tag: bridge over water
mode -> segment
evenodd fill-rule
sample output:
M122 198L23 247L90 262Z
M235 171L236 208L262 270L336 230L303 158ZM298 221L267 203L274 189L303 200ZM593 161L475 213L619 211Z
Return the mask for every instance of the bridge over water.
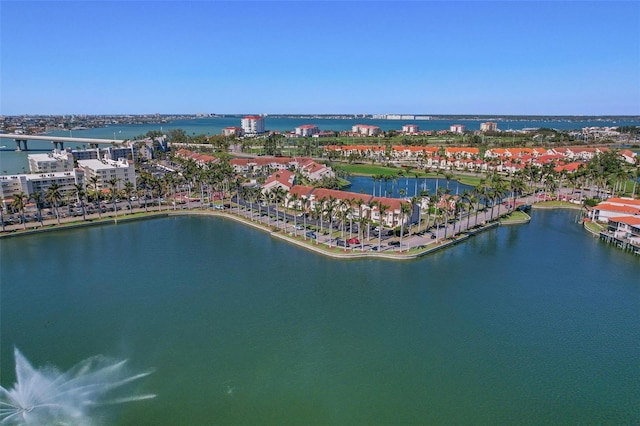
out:
M94 147L101 145L123 144L126 140L112 139L84 138L80 137L47 136L39 135L10 134L0 134L0 139L11 139L15 141L16 145L16 151L27 151L28 149L27 141L31 140L50 141L55 148L63 149L65 142L87 144Z

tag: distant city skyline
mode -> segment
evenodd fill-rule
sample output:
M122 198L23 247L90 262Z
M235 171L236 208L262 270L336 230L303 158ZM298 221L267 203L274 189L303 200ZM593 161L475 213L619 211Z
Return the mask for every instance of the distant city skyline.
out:
M427 115L640 115L640 2L415 1L392 2L323 1L187 2L163 1L2 1L0 20L0 115L204 113L233 114L404 114Z

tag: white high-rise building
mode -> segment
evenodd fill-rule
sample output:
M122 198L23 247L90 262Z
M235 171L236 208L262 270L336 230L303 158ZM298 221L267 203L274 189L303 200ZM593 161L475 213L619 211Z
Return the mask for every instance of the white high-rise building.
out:
M74 167L74 159L72 154L66 151L55 150L45 154L29 154L28 157L29 169L31 173L52 173L72 171Z
M265 132L264 122L264 118L261 116L246 116L241 119L241 124L244 134L260 134Z

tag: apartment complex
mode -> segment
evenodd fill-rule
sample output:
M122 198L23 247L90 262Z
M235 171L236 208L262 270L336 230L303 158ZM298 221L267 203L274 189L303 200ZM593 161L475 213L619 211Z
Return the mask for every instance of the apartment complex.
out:
M460 124L454 124L450 126L450 132L458 134L461 134L465 132L466 128L464 125Z
M108 159L99 160L95 159L85 160L79 160L78 164L85 174L85 180L87 183L91 182L92 178L97 177L97 182L98 190L110 189L109 181L114 178L119 180L116 187L119 190L123 189L126 182L131 182L135 187L136 181L135 168L133 162L121 158L116 161Z
M28 159L29 169L31 173L47 173L67 172L73 170L74 166L74 158L72 154L66 151L54 150L52 152L44 154L29 154Z
M480 126L480 131L483 132L493 132L497 131L497 122L482 122Z
M295 128L295 134L298 136L307 137L312 136L319 133L319 128L315 125L314 125L308 124L310 125L305 125L299 126Z
M406 124L408 125L403 125L402 129L402 133L407 134L415 134L419 133L419 126L415 124Z
M222 132L223 136L227 136L227 137L231 136L235 136L239 137L243 136L244 132L242 127L232 126L228 127L223 128Z
M371 125L358 124L353 126L352 127L352 133L359 135L366 136L376 136L381 133L381 131L380 127Z
M44 195L50 186L55 183L58 187L63 198L70 196L75 190L75 184L82 184L84 175L81 170L70 170L72 171L48 173L8 175L0 176L0 200L2 200L2 207L6 212L6 208L13 200L13 196L22 193L30 196L35 193L39 192Z

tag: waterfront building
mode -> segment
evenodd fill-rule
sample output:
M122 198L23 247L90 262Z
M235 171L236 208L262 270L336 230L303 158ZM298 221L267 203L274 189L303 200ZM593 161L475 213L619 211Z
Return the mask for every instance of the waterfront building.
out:
M629 240L633 245L640 246L640 216L619 216L617 217L611 217L608 221L608 231L616 238L624 238Z
M465 126L461 124L454 124L450 126L450 130L448 130L452 133L460 134L464 133L465 129Z
M75 160L81 160L96 159L100 158L100 152L99 148L92 148L88 149L75 149L71 150L71 154Z
M244 134L249 135L254 135L261 134L265 132L264 119L262 116L246 116L241 119L241 124Z
M640 200L636 200L631 198L617 197L613 197L597 205L590 211L589 216L592 220L607 223L610 219L623 216L640 218Z
M30 174L4 175L0 177L0 200L2 200L2 207L6 212L6 208L13 200L13 196L22 193L30 196L36 192L40 192L44 195L50 186L54 183L58 185L60 194L65 198L71 196L75 190L74 184L82 184L84 181L84 175L81 170L71 170L62 172Z
M85 181L89 183L91 178L98 177L96 190L106 190L111 188L109 181L114 178L119 180L116 187L119 190L123 189L126 182L131 182L135 187L136 183L136 178L134 164L133 162L122 158L116 161L106 158L99 160L95 159L85 160L79 160L78 164L85 174Z
M319 133L319 128L315 125L302 125L295 128L295 134L298 136L307 137L312 136Z
M244 135L243 129L242 127L234 126L229 126L231 127L227 127L223 128L222 133L224 136L228 137L232 136L241 137Z
M483 132L493 132L497 131L497 122L484 122L480 124L480 131Z
M327 177L331 178L335 176L335 172L331 169L333 168L317 163L311 159L302 159L298 162L297 169L306 177L312 181L317 181Z
M381 133L381 131L380 127L371 125L358 124L353 126L352 127L352 133L363 136L376 136Z
M407 124L402 126L402 133L407 134L415 134L419 133L419 126L415 124Z
M52 152L44 154L29 154L28 159L29 169L31 173L50 173L65 172L73 170L74 166L74 159L73 155L66 151L54 150Z
M382 220L382 224L388 228L393 228L399 226L404 222L405 225L417 222L419 215L420 208L417 204L413 206L411 213L407 215L402 213L401 205L410 201L395 198L377 197L367 194L358 193L322 188L316 188L307 186L295 185L289 191L286 202L290 200L292 195L295 194L299 200L305 199L308 201L307 206L307 211L313 211L319 203L325 208L330 199L336 200L335 212L335 216L338 217L338 213L344 209L350 207L354 210L348 217L355 219L361 216L368 218L376 223ZM380 210L378 206L380 203L388 208L381 216ZM302 203L298 200L298 207L302 209Z

